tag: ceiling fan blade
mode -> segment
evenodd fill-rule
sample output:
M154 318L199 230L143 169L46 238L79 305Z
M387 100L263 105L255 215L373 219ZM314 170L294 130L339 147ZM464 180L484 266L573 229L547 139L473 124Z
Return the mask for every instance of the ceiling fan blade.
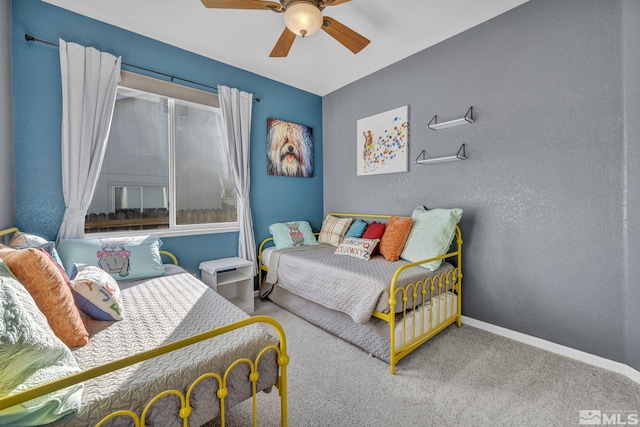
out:
M281 11L281 4L277 2L257 0L201 0L205 7L210 8L235 9L253 9L262 10L260 9L268 10Z
M327 33L355 54L359 52L370 43L370 40L364 37L353 30L332 18L325 16L323 19L323 25L321 28Z
M290 50L296 37L296 35L287 28L285 28L269 56L272 57L286 57Z
M330 1L332 0L322 0L323 7L324 6L334 6L339 5L350 1L352 0L336 0Z

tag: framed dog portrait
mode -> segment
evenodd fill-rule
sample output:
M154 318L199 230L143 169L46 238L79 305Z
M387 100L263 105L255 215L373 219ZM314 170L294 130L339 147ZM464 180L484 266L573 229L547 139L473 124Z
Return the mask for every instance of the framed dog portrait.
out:
M302 177L313 177L313 147L312 128L303 125L272 118L267 119L267 133L268 137L267 146L267 155L268 163L267 167L268 175L272 175Z
M357 176L403 172L408 171L408 105L357 120Z

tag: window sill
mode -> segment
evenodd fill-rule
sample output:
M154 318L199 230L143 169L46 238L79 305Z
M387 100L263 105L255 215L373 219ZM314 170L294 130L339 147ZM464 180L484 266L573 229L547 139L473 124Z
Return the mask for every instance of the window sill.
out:
M128 230L124 231L118 231L94 233L85 233L85 238L105 238L150 235L161 237L173 237L199 235L237 232L240 230L239 225L234 223L226 226L222 226L214 228L209 228L195 227L191 226L173 230L165 229Z

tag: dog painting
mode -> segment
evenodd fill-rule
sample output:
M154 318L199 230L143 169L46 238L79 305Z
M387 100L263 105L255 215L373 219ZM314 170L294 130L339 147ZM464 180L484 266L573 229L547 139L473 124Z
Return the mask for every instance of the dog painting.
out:
M311 128L306 126L272 118L267 119L267 126L268 142L267 140L268 175L274 175L300 177L313 177L313 142Z
M403 172L408 171L408 106L404 106L382 113L362 119L357 121L358 142L357 175L366 175Z

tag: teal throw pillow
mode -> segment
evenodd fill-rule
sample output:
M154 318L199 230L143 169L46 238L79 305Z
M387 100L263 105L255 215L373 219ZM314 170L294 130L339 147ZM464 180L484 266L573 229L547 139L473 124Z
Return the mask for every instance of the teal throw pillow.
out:
M360 220L355 220L352 224L347 232L344 237L353 237L358 238L362 237L363 234L367 226L367 222Z

